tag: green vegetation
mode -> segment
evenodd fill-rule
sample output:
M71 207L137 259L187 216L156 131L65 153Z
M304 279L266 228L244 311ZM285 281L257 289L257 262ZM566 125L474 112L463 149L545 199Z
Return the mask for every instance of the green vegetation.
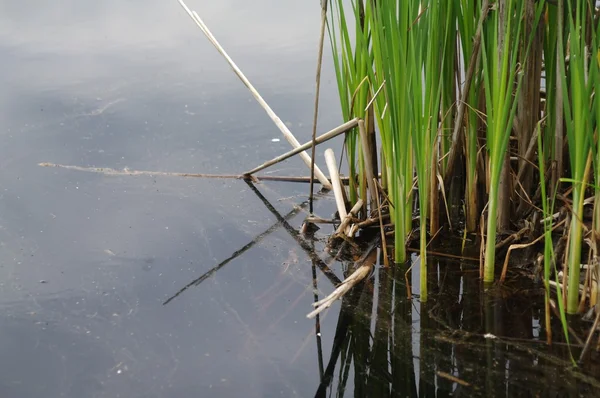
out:
M566 313L578 313L597 303L600 224L600 166L600 142L597 131L600 106L595 94L600 85L598 45L599 13L594 0L333 0L328 25L344 121L360 116L380 139L379 168L394 232L394 259L397 264L407 261L406 246L414 227L419 229L421 300L427 300L427 246L434 237L459 227L483 240L484 250L481 279L489 283L497 281L496 257L505 256L508 244L538 242L543 256L543 276L548 297L558 294L558 309L566 325ZM346 141L350 179L350 206L366 195L365 150L356 132L349 134ZM414 198L418 198L419 225L413 225ZM498 243L511 234L518 236L505 245ZM586 258L585 272L579 272ZM584 211L593 203L594 211Z

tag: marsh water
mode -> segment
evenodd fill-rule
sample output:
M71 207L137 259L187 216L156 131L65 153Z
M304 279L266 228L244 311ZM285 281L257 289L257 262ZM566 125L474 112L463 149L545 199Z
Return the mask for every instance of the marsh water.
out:
M368 282L315 321L305 318L315 298L331 292L335 282L299 244L295 233L306 214L307 185L269 182L253 185L238 180L116 175L37 166L42 162L76 166L169 172L237 174L287 150L288 144L175 0L81 2L70 0L46 2L0 0L0 357L0 397L147 397L470 396L594 396L595 378L570 369L564 345L544 348L543 293L534 283L481 297L476 264L465 262L432 262L432 300L425 306L418 302L418 291L408 300L404 269L377 269ZM283 1L189 1L269 103L302 142L310 137L320 2ZM326 49L319 130L324 131L341 123L334 78ZM303 164L296 158L267 171L275 175L306 175ZM330 197L318 198L315 212L327 218L334 212ZM323 240L331 230L324 227L310 244L324 261ZM342 280L347 265L334 262L331 270ZM331 145L339 152L340 140Z

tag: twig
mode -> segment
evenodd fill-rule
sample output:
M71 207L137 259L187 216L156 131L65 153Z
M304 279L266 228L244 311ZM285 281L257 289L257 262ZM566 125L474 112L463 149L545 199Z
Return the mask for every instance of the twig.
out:
M496 251L515 241L519 241L524 235L530 231L530 228L527 226L517 232L513 234L512 234L502 241L498 243L497 243L495 247Z
M504 282L507 273L508 265L510 257L512 250L525 248L535 244L545 238L545 234L543 234L531 242L524 244L514 244L510 245L506 255L500 279L500 283ZM566 221L563 220L552 227L552 231L553 231L560 226Z
M274 158L242 174L244 175L250 175L281 162L306 150L313 146L313 141L310 141L292 150ZM339 126L320 136L315 138L314 145L320 144L330 140L354 128L358 125L358 118L355 118Z
M313 212L313 198L314 188L313 188L315 165L316 141L316 136L318 117L321 73L324 40L326 23L327 7L327 1L321 1L321 22L319 44L318 56L316 74L316 80L313 123L312 139L311 154L311 179L309 191L309 211L311 215Z
M580 355L578 362L581 364L585 358L586 355L590 347L591 342L594 335L600 323L600 311L597 311L596 319L595 320L586 340L585 345Z
M436 371L437 375L450 381L454 382L458 384L467 387L471 387L470 383L469 383L450 374L445 372L440 371Z
M378 193L379 194L383 195L384 199L385 199L384 204L387 200L387 202L391 208L395 208L394 205L387 194L386 194L385 190L379 181L376 181L376 185Z
M254 97L282 133L288 142L295 148L301 145L280 118L275 113L258 92L230 57L212 34L206 25L195 11L191 11L184 2L183 0L178 0L182 7L195 22L213 45L225 59L242 82L250 91ZM325 189L331 189L331 185L326 177L317 166L315 169L315 174ZM307 166L311 168L311 157L305 152L301 152L300 156Z

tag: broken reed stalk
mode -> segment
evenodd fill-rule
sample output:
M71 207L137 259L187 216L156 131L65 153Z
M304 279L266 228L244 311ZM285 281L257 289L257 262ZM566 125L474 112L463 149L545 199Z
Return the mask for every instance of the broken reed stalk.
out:
M262 97L227 53L212 34L206 25L195 11L191 11L184 2L183 0L177 0L182 7L200 28L207 38L226 60L239 78L249 90L254 97L282 133L286 140L295 148L301 146L298 141L287 127ZM319 168L315 166L315 174L325 189L331 189L331 185L326 177ZM305 152L301 152L300 156L310 170L312 161L310 156Z
M328 148L325 152L325 157L327 166L329 171L337 208L339 214L340 220L344 220L347 216L347 212L345 203L344 199L343 188L340 181L338 169L334 153L332 149Z
M307 315L307 318L311 319L329 307L337 300L343 296L355 286L368 276L371 272L377 258L377 252L376 247L377 239L359 260L355 262L356 270L347 278L329 295L323 299L312 304L315 309Z
M367 263L369 264L364 264L354 271L354 273L342 282L343 283L329 295L323 299L312 304L315 309L307 315L307 318L311 319L329 307L337 300L343 296L357 284L370 274L374 263Z
M362 207L364 203L360 198L350 211L347 216L343 219L341 223L335 232L336 235L342 233L346 233L346 235L350 236L349 232L352 230L347 228L348 227L353 218L355 218Z
M250 175L288 159L310 148L319 144L326 142L356 127L358 124L359 119L355 118L325 133L318 137L316 137L314 141L310 141L288 152L274 158L242 174Z
M309 213L313 213L314 174L315 164L316 142L316 135L318 119L321 71L322 64L323 50L327 13L327 0L321 0L321 22L319 44L318 56L316 74L316 80L313 123L311 155L311 179L309 191Z

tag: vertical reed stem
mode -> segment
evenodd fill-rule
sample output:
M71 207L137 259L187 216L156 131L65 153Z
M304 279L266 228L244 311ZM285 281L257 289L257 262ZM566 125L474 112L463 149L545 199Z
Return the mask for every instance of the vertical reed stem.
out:
M320 86L323 51L325 33L327 9L327 0L321 0L321 22L319 44L317 65L316 72L316 78L315 95L312 137L311 160L311 167L309 195L309 210L310 214L313 214L314 174L315 170L316 137L318 117Z

